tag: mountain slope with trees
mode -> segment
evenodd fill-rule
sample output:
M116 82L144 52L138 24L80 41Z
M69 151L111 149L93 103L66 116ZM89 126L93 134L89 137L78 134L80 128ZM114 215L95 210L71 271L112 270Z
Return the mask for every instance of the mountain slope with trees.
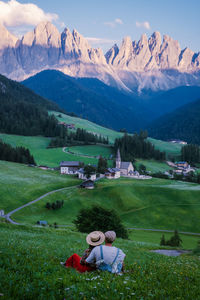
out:
M164 116L152 123L148 130L151 137L164 140L173 139L179 139L187 141L189 143L200 144L200 99L196 101L189 104L185 105L171 113Z
M22 82L26 86L30 88L43 97L53 100L61 107L69 112L73 112L79 116L106 127L118 130L125 128L129 131L139 130L139 129L144 127L151 119L152 121L151 115L144 105L140 104L137 98L134 98L126 94L106 85L97 79L91 78L76 78L70 77L58 71L52 70L46 70Z
M16 134L23 135L37 135L54 136L58 135L60 129L59 128L58 123L55 117L48 115L48 110L55 110L62 111L57 104L52 102L37 95L34 92L20 84L0 75L0 132Z

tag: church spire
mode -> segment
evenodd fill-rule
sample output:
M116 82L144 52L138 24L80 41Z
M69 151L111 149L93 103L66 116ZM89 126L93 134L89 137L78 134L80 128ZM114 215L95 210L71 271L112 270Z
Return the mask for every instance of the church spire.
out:
M117 151L116 162L116 168L120 169L121 165L121 159L119 147Z

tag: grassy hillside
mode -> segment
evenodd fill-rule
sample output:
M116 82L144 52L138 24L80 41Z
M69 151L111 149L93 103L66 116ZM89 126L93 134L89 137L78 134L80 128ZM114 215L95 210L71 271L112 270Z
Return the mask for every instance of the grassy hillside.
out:
M75 252L81 255L86 247L85 239L85 235L68 230L37 228L31 228L20 226L16 227L0 224L1 235L0 252L1 250L0 273L0 290L2 299L50 299L54 300L73 299L152 299L199 299L200 271L200 261L197 257L184 255L177 258L164 256L150 252L151 249L158 247L147 243L139 243L132 241L124 241L118 238L115 244L116 246L122 248L126 255L126 273L122 276L115 276L106 272L93 272L80 274L73 270L61 267L60 262L64 260Z
M84 146L77 146L66 148L70 151L77 154L78 155L97 156L101 155L103 157L110 158L112 154L111 148L108 145L108 147L100 145L88 145Z
M116 180L110 180L105 179L98 182L94 190L87 190L77 189L62 191L47 197L39 202L16 213L12 217L17 221L33 224L39 219L44 219L51 223L57 222L59 224L71 225L80 209L92 206L94 204L98 204L106 208L114 209L118 212L122 219L124 224L128 227L149 228L179 230L184 231L199 232L200 226L200 205L199 201L200 189L200 185L182 182L178 182L160 179L142 180L138 180L121 178ZM57 212L45 209L46 202L53 202L57 200L64 200L64 207Z
M161 162L153 160L147 160L137 159L137 161L135 163L136 167L138 168L140 164L144 165L146 166L146 170L149 171L150 171L154 173L158 172L162 172L169 171L171 169L165 162Z
M87 120L75 117L72 117L65 114L53 111L49 111L49 114L54 114L57 119L61 122L65 122L69 124L75 124L76 129L77 128L82 128L94 133L100 134L106 137L108 136L109 140L110 143L114 143L115 139L123 136L123 133L118 132L98 125L94 123ZM169 142L158 140L152 138L148 138L149 141L155 145L156 149L158 149L161 151L165 151L168 155L179 156L180 154L181 148L182 146L178 144L173 144Z
M57 119L61 122L65 122L69 124L75 124L75 127L78 128L82 128L88 131L93 133L100 134L103 136L107 137L108 135L109 141L110 143L114 143L115 138L117 138L123 136L123 134L121 133L96 124L85 119L77 118L79 117L74 117L61 113L54 111L49 111L49 115L54 114Z
M0 186L1 196L0 205L0 209L4 209L6 213L28 202L33 200L42 195L52 190L75 185L79 183L79 180L73 177L60 175L58 171L46 171L39 169L30 167L20 164L8 162L0 161Z
M37 164L38 165L46 165L50 167L55 167L59 166L59 163L64 160L67 161L81 161L87 164L89 163L93 164L97 164L98 160L94 158L89 158L77 155L73 155L68 153L64 153L62 148L52 148L48 149L46 148L49 144L50 140L49 138L41 137L29 137L14 135L0 134L0 139L1 139L5 142L12 145L13 147L18 146L23 146L29 149L31 153L34 157ZM103 150L103 145L102 148Z

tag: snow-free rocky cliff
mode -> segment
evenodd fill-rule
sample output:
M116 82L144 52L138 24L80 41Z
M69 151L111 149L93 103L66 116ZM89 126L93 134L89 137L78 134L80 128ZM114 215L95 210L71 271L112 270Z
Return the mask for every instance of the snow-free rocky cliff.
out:
M14 36L4 27L0 24L0 73L12 79L18 80L22 80L46 69L54 69L59 70L70 76L79 77L91 77L100 79L107 84L131 91L154 90L165 90L179 86L186 85L200 85L200 53L195 53L191 50L187 48L181 50L178 42L165 34L162 40L160 33L155 31L149 39L144 33L138 42L132 41L130 37L125 37L122 42L121 46L114 45L104 56L103 52L100 48L96 49L92 48L84 37L75 30L72 32L67 28L60 34L56 27L49 22L42 22L31 32L26 33L20 40Z

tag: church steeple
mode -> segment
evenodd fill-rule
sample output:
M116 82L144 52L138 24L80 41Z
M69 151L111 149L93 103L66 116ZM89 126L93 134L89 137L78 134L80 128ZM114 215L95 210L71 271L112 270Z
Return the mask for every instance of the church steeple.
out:
M121 165L121 159L119 147L117 151L116 162L116 168L120 169Z

